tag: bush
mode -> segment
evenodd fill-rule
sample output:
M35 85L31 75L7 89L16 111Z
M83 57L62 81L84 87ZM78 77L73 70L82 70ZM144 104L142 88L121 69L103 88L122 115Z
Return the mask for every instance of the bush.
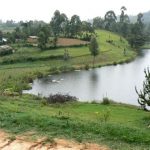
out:
M113 62L113 65L117 65L117 62Z
M8 55L13 53L12 49L0 49L0 56Z
M2 95L7 96L19 96L19 93L18 92L14 92L13 89L9 88L7 89L5 89L2 94Z
M110 103L110 101L108 97L104 97L102 101L102 104L107 105L111 104Z
M36 73L35 71L35 75L38 77L36 78L42 78L43 77L43 73L39 72L38 70Z
M50 97L46 98L47 102L50 103L59 103L72 102L77 100L77 98L73 96L68 95L68 94L65 95L59 93L52 95L52 94L48 96Z
M73 67L67 66L62 66L58 69L62 72L66 72L73 71L75 69Z
M89 70L89 68L90 68L88 64L85 65L85 70Z
M113 40L106 40L107 43L113 44Z
M50 73L51 74L59 74L60 72L60 70L56 67L52 67L48 70Z

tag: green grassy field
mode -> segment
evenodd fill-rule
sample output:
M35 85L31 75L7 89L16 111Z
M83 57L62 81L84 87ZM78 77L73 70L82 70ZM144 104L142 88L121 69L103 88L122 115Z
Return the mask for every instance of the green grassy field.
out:
M21 97L0 97L0 128L15 135L22 134L29 132L34 131L34 134L29 138L33 139L42 136L46 136L50 139L56 137L76 140L80 142L95 142L99 144L103 144L108 145L111 149L118 150L116 149L123 150L135 149L138 150L149 150L150 132L149 127L150 119L149 112L145 112L137 108L137 107L120 104L112 104L114 103L108 105L100 104L81 103L77 102L62 104L46 104L44 100L38 98L33 96L25 95Z
M121 42L120 40L120 36L117 35L110 32L101 30L102 31L97 31L97 40L99 44L100 54L97 56L96 61L97 64L102 64L102 65L115 62L124 61L130 59L131 59L136 56L135 52L131 51L131 49L127 42L123 37ZM16 52L14 54L0 58L0 64L5 63L5 64L10 62L13 63L13 62L16 63L30 61L37 61L37 66L39 60L46 61L47 61L47 65L51 60L50 56L59 56L59 58L62 59L58 61L62 61L64 53L64 49L66 48L59 48L52 50L45 50L41 51L40 49L32 47L22 47L21 45L18 44L12 45L16 50ZM68 61L68 64L75 65L87 64L91 64L92 62L92 57L90 54L88 46L83 46L81 47L68 47L67 49L71 58L73 58ZM125 57L123 53L124 47L127 51L127 55ZM113 40L113 43L111 44L105 41L107 41L108 40Z

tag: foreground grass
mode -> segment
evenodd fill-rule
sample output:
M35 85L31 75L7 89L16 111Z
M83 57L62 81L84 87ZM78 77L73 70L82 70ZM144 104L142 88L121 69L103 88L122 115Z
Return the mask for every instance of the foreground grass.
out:
M14 134L22 134L29 131L35 131L37 136L46 136L50 138L56 137L63 138L74 139L80 142L85 141L95 142L100 144L104 144L108 145L111 149L120 149L124 150L131 149L148 149L150 140L150 131L148 127L150 122L149 119L150 119L148 111L147 113L133 106L127 106L119 104L112 104L108 105L96 104L73 102L75 103L59 104L51 105L46 104L44 100L31 96L25 95L20 97L0 97L0 128Z

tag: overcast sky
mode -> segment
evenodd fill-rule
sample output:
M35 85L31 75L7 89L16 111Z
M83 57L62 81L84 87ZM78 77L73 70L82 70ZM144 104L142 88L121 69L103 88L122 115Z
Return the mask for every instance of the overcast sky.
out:
M110 10L114 10L117 15L120 14L120 10L121 6L126 6L127 10L127 13L131 15L135 15L139 13L140 12L145 12L150 10L150 0L0 0L0 6L1 4L0 11L0 19L4 20L8 20L12 19L17 21L24 20L43 20L47 22L49 22L55 10L60 10L60 12L67 14L68 18L75 14L79 15L82 20L85 20L90 19L94 17L99 16L103 17L106 11Z

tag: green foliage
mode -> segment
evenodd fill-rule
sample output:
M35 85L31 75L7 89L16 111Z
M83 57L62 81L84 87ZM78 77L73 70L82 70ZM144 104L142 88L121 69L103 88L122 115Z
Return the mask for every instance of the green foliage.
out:
M100 17L95 17L93 20L93 28L96 29L104 29L105 25L105 24L104 20Z
M41 31L39 34L38 45L41 50L42 50L46 49L46 45L48 41L48 37L45 33Z
M91 55L95 56L94 57L98 55L99 54L99 50L98 47L99 49L98 43L95 37L92 37L91 41L90 42L89 49L91 53Z
M146 69L144 70L145 76L145 81L143 83L143 89L138 92L137 88L136 91L138 95L138 102L145 110L147 105L150 106L150 74L149 67L146 71Z
M75 70L75 68L70 66L60 66L59 68L60 72L67 72Z
M65 95L58 93L53 95L52 94L47 97L46 99L48 103L60 103L73 102L77 100L78 99L74 96L71 96L68 94Z
M99 122L100 123L106 122L105 123L110 119L111 113L109 109L104 110L106 111L96 112L95 111L97 118L97 119Z
M67 61L68 60L70 56L69 57L69 53L67 49L65 49L64 52L64 60Z
M43 73L38 71L37 71L33 74L35 74L37 78L42 78L43 77Z
M92 37L90 42L89 49L91 53L91 54L93 57L93 66L94 68L95 58L99 53L99 47L97 41L95 37Z
M61 14L59 10L56 10L54 13L54 14L53 18L52 18L50 23L54 37L58 36L62 31L64 29L62 28L63 24L64 23L68 20L67 16L65 14Z
M90 67L87 63L85 66L85 70L89 70Z
M105 17L105 24L106 22L105 29L106 29L110 31L112 31L112 27L115 23L117 19L116 15L114 11L110 10L111 11L106 12Z
M47 136L53 138L60 137L73 139L81 141L89 141L99 143L103 142L113 149L122 149L121 146L126 145L124 150L128 149L132 149L138 147L138 149L148 149L150 140L150 132L148 127L147 129L147 124L144 123L143 118L148 117L148 115L146 112L139 110L135 107L129 106L125 106L118 104L103 105L99 104L80 103L78 102L62 104L61 105L55 104L42 104L43 102L32 99L32 96L25 95L21 97L0 97L0 127L12 133L19 134L30 131L35 131L37 135Z
M90 23L86 21L81 21L79 16L77 15L73 15L70 20L68 18L66 14L62 13L61 14L59 10L56 10L54 13L54 15L52 19L51 20L50 25L52 29L53 36L56 37L56 36L63 37L61 36L65 37L80 38L81 35L86 32L87 33L93 33L94 31L94 30L91 23Z
M79 16L75 15L74 14L71 18L70 23L70 33L71 37L75 37L75 35L76 35L80 32L81 26L81 21Z
M13 53L13 51L10 47L10 49L0 49L0 56L3 56L8 55Z
M111 103L111 102L108 97L104 97L101 104L108 105Z

